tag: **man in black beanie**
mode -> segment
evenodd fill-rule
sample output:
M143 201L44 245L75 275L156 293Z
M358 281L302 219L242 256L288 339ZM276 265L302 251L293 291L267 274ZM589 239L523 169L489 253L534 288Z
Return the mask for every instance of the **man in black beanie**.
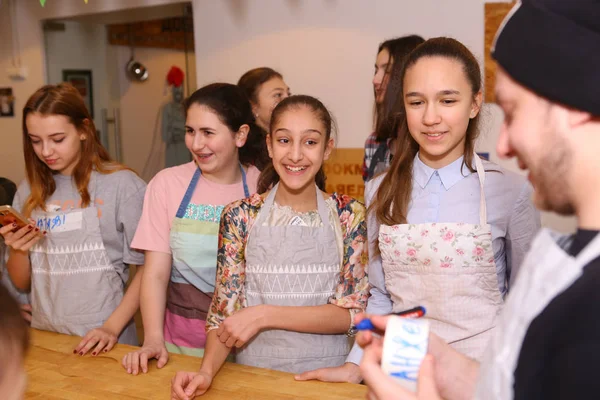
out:
M597 371L600 364L600 218L600 0L524 0L516 4L503 23L496 37L492 53L499 65L496 83L496 99L506 116L497 145L499 155L506 158L516 157L521 168L529 171L528 177L535 189L534 201L539 209L577 217L578 231L573 236L561 236L545 229L538 234L522 266L516 283L508 297L486 355L480 365L455 351L434 335L430 335L429 354L421 365L417 394L409 393L384 374L379 366L382 350L381 341L369 333L360 335L357 340L365 349L361 371L374 399L462 399L499 400L600 399L600 379ZM384 330L388 318L373 316L372 323Z

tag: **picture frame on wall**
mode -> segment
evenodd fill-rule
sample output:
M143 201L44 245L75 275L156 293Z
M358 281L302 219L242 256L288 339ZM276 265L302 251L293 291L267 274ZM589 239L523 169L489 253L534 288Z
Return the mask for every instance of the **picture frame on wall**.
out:
M83 98L90 115L94 118L93 90L92 79L92 70L62 70L62 77L63 81L72 84L79 92Z
M8 87L2 87L0 90L0 117L14 117L14 99L13 92L12 88Z

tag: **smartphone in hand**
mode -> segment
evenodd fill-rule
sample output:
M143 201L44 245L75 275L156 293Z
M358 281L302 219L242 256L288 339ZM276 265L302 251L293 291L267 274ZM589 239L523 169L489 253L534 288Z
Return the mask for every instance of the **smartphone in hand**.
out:
M15 209L9 205L2 205L0 208L0 226L4 226L16 223L17 227L13 229L13 232L18 230L30 224L30 221L21 214Z

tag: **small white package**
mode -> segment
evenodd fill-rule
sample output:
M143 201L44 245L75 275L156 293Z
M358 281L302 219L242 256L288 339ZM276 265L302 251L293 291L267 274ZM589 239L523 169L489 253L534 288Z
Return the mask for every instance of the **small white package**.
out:
M393 378L403 386L411 391L416 392L416 386L418 374L421 363L427 352L429 333L429 322L423 319L415 319L392 316L388 321L385 333L382 362L382 370Z

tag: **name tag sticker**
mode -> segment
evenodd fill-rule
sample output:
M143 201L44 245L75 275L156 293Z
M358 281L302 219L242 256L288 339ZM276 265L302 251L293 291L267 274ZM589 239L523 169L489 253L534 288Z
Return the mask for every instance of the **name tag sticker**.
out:
M416 392L416 386L420 365L427 352L429 331L429 324L427 320L396 317L390 317L387 324L384 340L382 363L382 370L407 389Z
M57 233L73 231L82 229L83 221L83 211L74 211L76 212L46 214L45 216L37 219L36 224L39 229Z

